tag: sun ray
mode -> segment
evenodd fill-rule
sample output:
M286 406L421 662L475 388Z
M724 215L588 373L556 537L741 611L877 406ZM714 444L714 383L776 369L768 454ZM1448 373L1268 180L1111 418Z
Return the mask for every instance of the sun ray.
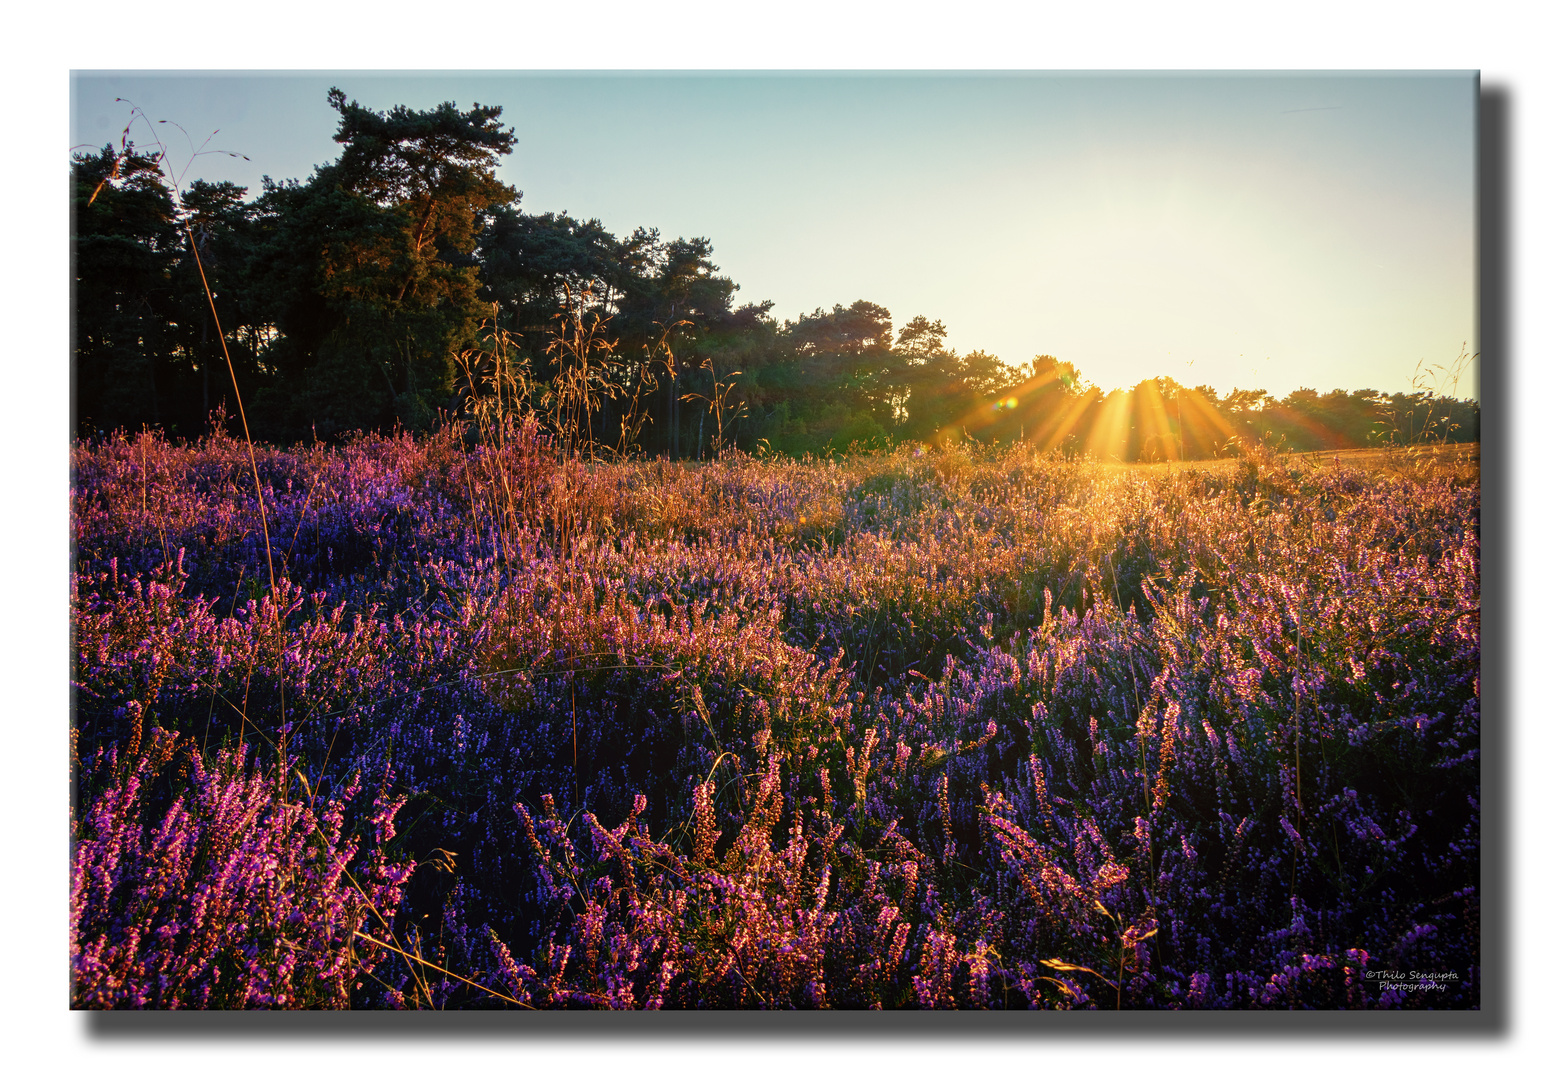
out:
M1149 460L1157 456L1170 460L1177 460L1180 456L1179 445L1171 424L1166 404L1163 399L1156 380L1148 379L1139 384L1134 391L1138 432L1138 454Z
M964 430L974 433L990 427L1022 406L1033 404L1040 393L1061 380L1061 370L1051 369L1026 380L1001 395L993 401L983 402L970 409L936 434L936 441L940 441L954 433Z
M1133 410L1133 396L1129 391L1114 390L1103 401L1087 442L1087 449L1097 457L1104 459L1124 460L1129 440L1131 415Z
M1185 389L1180 393L1181 426L1188 435L1192 436L1196 446L1202 449L1209 447L1213 456L1235 439L1241 438L1246 429L1234 425L1229 417L1225 415L1217 404L1197 390Z
M1265 410L1266 419L1281 427L1294 429L1294 439L1296 444L1287 448L1292 449L1338 448L1348 446L1348 440L1339 433L1295 408L1276 406ZM1295 434L1301 434L1303 439L1296 439Z
M1095 388L1090 388L1074 401L1070 401L1051 413L1031 437L1040 450L1049 451L1060 445L1077 425L1093 404L1099 400L1100 392Z

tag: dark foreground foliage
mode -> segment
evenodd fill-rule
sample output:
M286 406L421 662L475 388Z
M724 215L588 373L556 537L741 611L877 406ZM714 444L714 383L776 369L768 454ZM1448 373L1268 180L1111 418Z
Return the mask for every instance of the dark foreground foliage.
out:
M73 449L72 1002L78 1007L486 1007L1471 1008L1479 1006L1478 482L1424 467L1377 471L1267 457L1210 467L1110 467L1014 452L915 449L838 462L732 459L706 465L565 462L527 427L491 449L446 432L258 454L277 578L272 588L246 448L220 435L190 446L123 436Z

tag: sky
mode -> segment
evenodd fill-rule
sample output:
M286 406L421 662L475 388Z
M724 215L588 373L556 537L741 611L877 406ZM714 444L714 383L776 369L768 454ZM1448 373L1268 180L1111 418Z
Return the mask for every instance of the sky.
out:
M1187 385L1266 390L1279 397L1299 387L1411 391L1418 382L1458 396L1477 396L1475 364L1457 361L1477 351L1474 211L1476 77L1473 72L1355 75L628 73L78 73L72 75L71 145L97 147L120 137L133 103L161 126L183 178L230 179L258 191L261 176L302 179L339 153L327 90L335 85L369 108L500 105L519 142L497 173L523 193L522 209L598 219L617 236L650 225L667 237L708 237L720 270L740 285L737 303L772 301L778 319L865 299L888 307L898 328L918 314L945 322L950 348L987 351L1014 365L1051 353L1106 390L1165 374Z

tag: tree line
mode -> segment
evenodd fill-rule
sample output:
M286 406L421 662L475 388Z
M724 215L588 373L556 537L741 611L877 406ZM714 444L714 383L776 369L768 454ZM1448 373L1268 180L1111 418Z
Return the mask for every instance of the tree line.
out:
M327 100L338 116L339 156L303 181L264 181L257 196L230 182L171 185L159 154L128 142L72 154L72 412L78 438L150 426L176 436L197 436L229 405L234 372L254 437L278 444L400 427L418 432L468 413L499 372L526 404L593 448L702 459L728 450L829 454L915 441L1032 439L1048 450L1143 460L1216 456L1249 438L1301 450L1478 438L1478 404L1423 389L1411 394L1298 390L1279 400L1263 392L1184 387L1166 376L1109 393L1087 383L1073 365L1043 354L1022 365L947 348L944 323L918 315L897 329L888 309L864 299L780 321L769 315L773 302L735 304L738 286L715 265L707 238L669 239L644 226L621 239L596 220L520 209L521 193L496 179L495 167L517 141L496 107L370 110L334 88Z

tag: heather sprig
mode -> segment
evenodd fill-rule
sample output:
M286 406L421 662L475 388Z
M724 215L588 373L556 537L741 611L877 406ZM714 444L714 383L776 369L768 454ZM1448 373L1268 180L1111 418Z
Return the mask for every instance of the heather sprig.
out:
M362 943L361 930L389 934L414 862L383 850L401 801L375 801L365 822L376 834L365 838L345 833L346 814L361 794L359 779L332 798L305 803L277 803L273 778L250 761L243 745L207 761L191 744L157 728L134 761L121 761L116 748L100 752L82 766L81 786L91 793L78 810L72 856L72 1004L88 1008L343 1008L372 999L364 984L386 953L379 947Z

